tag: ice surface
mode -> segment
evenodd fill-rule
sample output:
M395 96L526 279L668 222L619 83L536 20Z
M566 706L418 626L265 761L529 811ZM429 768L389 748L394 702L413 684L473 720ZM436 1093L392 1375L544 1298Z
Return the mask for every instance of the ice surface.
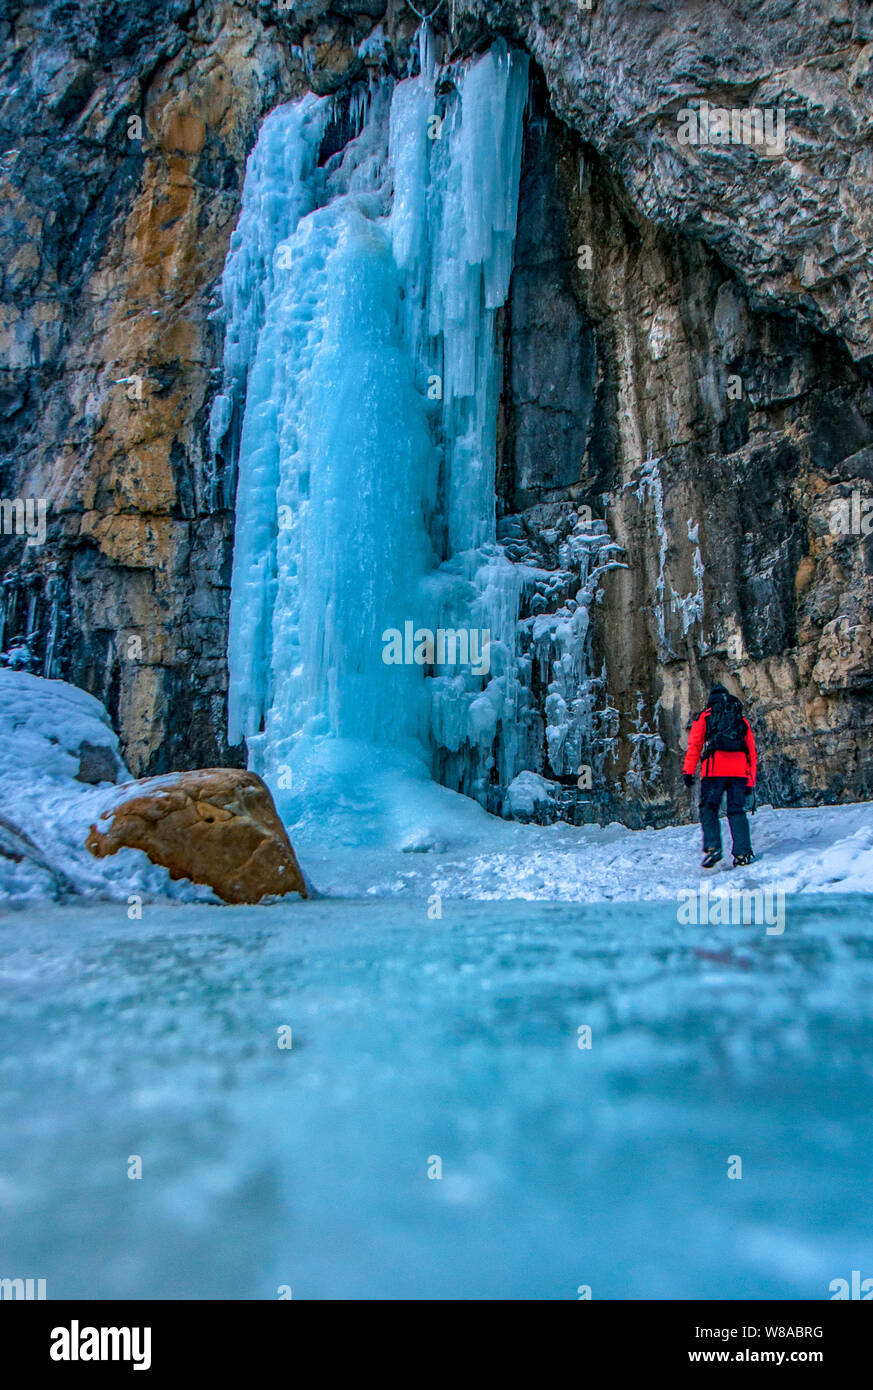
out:
M674 904L444 903L438 920L423 899L300 903L258 908L152 905L133 923L122 906L25 909L0 921L1 1054L0 1201L5 1271L46 1277L48 1298L203 1298L276 1300L281 1284L306 1299L575 1299L581 1283L598 1299L827 1299L831 1280L873 1268L873 1230L869 1202L873 956L869 899L829 895L796 900L783 938L751 928L677 926ZM143 1181L127 1181L128 1155L142 1156ZM743 1181L728 1181L728 1157L741 1154ZM291 1050L276 1047L281 1025L292 1029ZM442 1177L429 1181L432 1155L441 1159ZM591 1049L577 1046L583 1026L591 1028Z

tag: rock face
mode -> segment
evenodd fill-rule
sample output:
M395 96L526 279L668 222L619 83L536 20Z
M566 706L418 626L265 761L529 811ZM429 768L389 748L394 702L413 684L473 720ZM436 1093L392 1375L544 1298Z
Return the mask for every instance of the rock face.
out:
M141 775L179 767L243 761L242 750L228 751L225 735L226 632L233 517L210 496L205 431L213 370L221 358L221 332L210 317L236 214L246 156L265 111L304 87L289 71L287 55L251 9L229 2L199 6L180 0L131 4L50 3L4 7L0 30L3 59L0 136L7 153L0 167L0 246L5 267L0 335L0 448L4 456L0 496L48 500L48 540L43 547L2 535L0 650L16 645L19 664L39 675L62 676L96 695L111 712L129 768Z
M269 790L257 775L233 769L204 769L141 785L141 790L104 815L112 823L104 833L93 826L85 844L96 857L103 858L125 847L143 850L152 862L166 867L173 878L185 878L211 887L227 903L256 903L269 896L281 896L294 891L307 898L306 886L290 841L277 814Z
M498 34L528 49L539 69L527 133L515 275L504 319L505 365L499 472L501 522L526 557L554 569L555 544L581 505L606 522L628 568L605 575L594 643L605 676L604 773L585 814L660 821L676 812L683 729L714 678L742 690L763 751L764 794L779 803L873 796L872 535L854 522L873 495L873 11L850 0L751 0L736 6L701 6L697 0L593 0L593 7L514 0L453 0L433 20L442 54L467 55ZM12 665L73 681L107 704L135 774L245 760L226 744L226 645L233 516L212 475L207 420L222 361L216 289L238 210L245 161L265 112L309 88L336 96L335 148L351 133L346 96L372 65L403 75L414 60L416 15L395 0L127 0L99 5L40 0L2 10L0 260L4 270L0 316L0 497L48 500L47 543L0 533L0 651ZM783 113L784 148L679 140L684 113L701 106ZM560 783L543 741L542 776ZM853 525L832 524L843 505ZM539 611L554 603L545 581Z
M626 567L605 574L595 633L595 669L604 671L603 709L614 706L619 719L603 719L604 775L582 799L601 816L659 823L674 814L685 728L715 679L744 695L762 753L762 796L779 804L873 795L870 638L873 598L873 525L860 519L873 511L873 381L868 363L857 362L845 343L800 318L765 306L709 246L641 217L609 165L550 115L542 93L526 141L515 274L506 319L506 379L500 476L505 532L523 532L527 561L553 570L555 543L580 505L606 520Z
M702 5L686 0L665 7L659 0L592 0L592 6L478 0L461 11L478 22L516 30L543 71L556 114L596 150L615 173L639 213L717 247L725 265L739 273L753 294L791 309L820 328L836 330L854 358L868 358L873 348L873 212L869 199L873 161L868 135L873 105L873 11L861 0L800 0L788 7L777 0L748 0L736 5ZM784 118L784 150L711 139L682 143L680 113L702 100L719 109L782 111Z

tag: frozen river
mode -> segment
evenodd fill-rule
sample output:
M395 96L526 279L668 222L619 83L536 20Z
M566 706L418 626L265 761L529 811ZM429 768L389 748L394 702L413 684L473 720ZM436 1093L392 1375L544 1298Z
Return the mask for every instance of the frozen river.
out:
M442 902L442 920L429 920L423 900L327 900L248 909L146 903L141 921L129 921L125 905L8 909L0 919L0 1200L3 1276L47 1278L49 1297L275 1298L288 1285L296 1298L459 1298L575 1299L582 1285L596 1298L828 1298L831 1279L873 1275L870 1183L873 1100L873 931L868 896L790 897L783 936L755 927L679 926L674 903Z

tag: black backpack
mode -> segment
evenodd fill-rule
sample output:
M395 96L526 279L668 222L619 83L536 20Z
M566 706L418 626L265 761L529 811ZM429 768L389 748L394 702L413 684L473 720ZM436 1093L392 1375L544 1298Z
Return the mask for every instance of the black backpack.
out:
M717 692L710 704L706 727L706 735L703 753L703 762L707 761L716 751L733 752L744 752L748 755L745 723L742 704L738 698L726 692Z

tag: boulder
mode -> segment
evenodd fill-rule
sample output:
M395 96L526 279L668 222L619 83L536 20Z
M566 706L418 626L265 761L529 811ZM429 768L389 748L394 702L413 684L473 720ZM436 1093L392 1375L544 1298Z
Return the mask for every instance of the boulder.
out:
M105 832L92 825L85 846L100 859L127 847L143 850L152 862L164 866L173 878L184 878L209 886L227 903L256 903L265 898L295 892L308 897L306 883L284 827L276 811L270 791L260 777L247 771L217 768L181 773L130 784L126 798L104 813L101 820L112 820Z
M111 745L98 745L82 739L76 753L79 759L79 769L76 775L76 780L89 785L98 785L105 782L116 783L119 779L119 774L124 775L124 767L118 754Z

